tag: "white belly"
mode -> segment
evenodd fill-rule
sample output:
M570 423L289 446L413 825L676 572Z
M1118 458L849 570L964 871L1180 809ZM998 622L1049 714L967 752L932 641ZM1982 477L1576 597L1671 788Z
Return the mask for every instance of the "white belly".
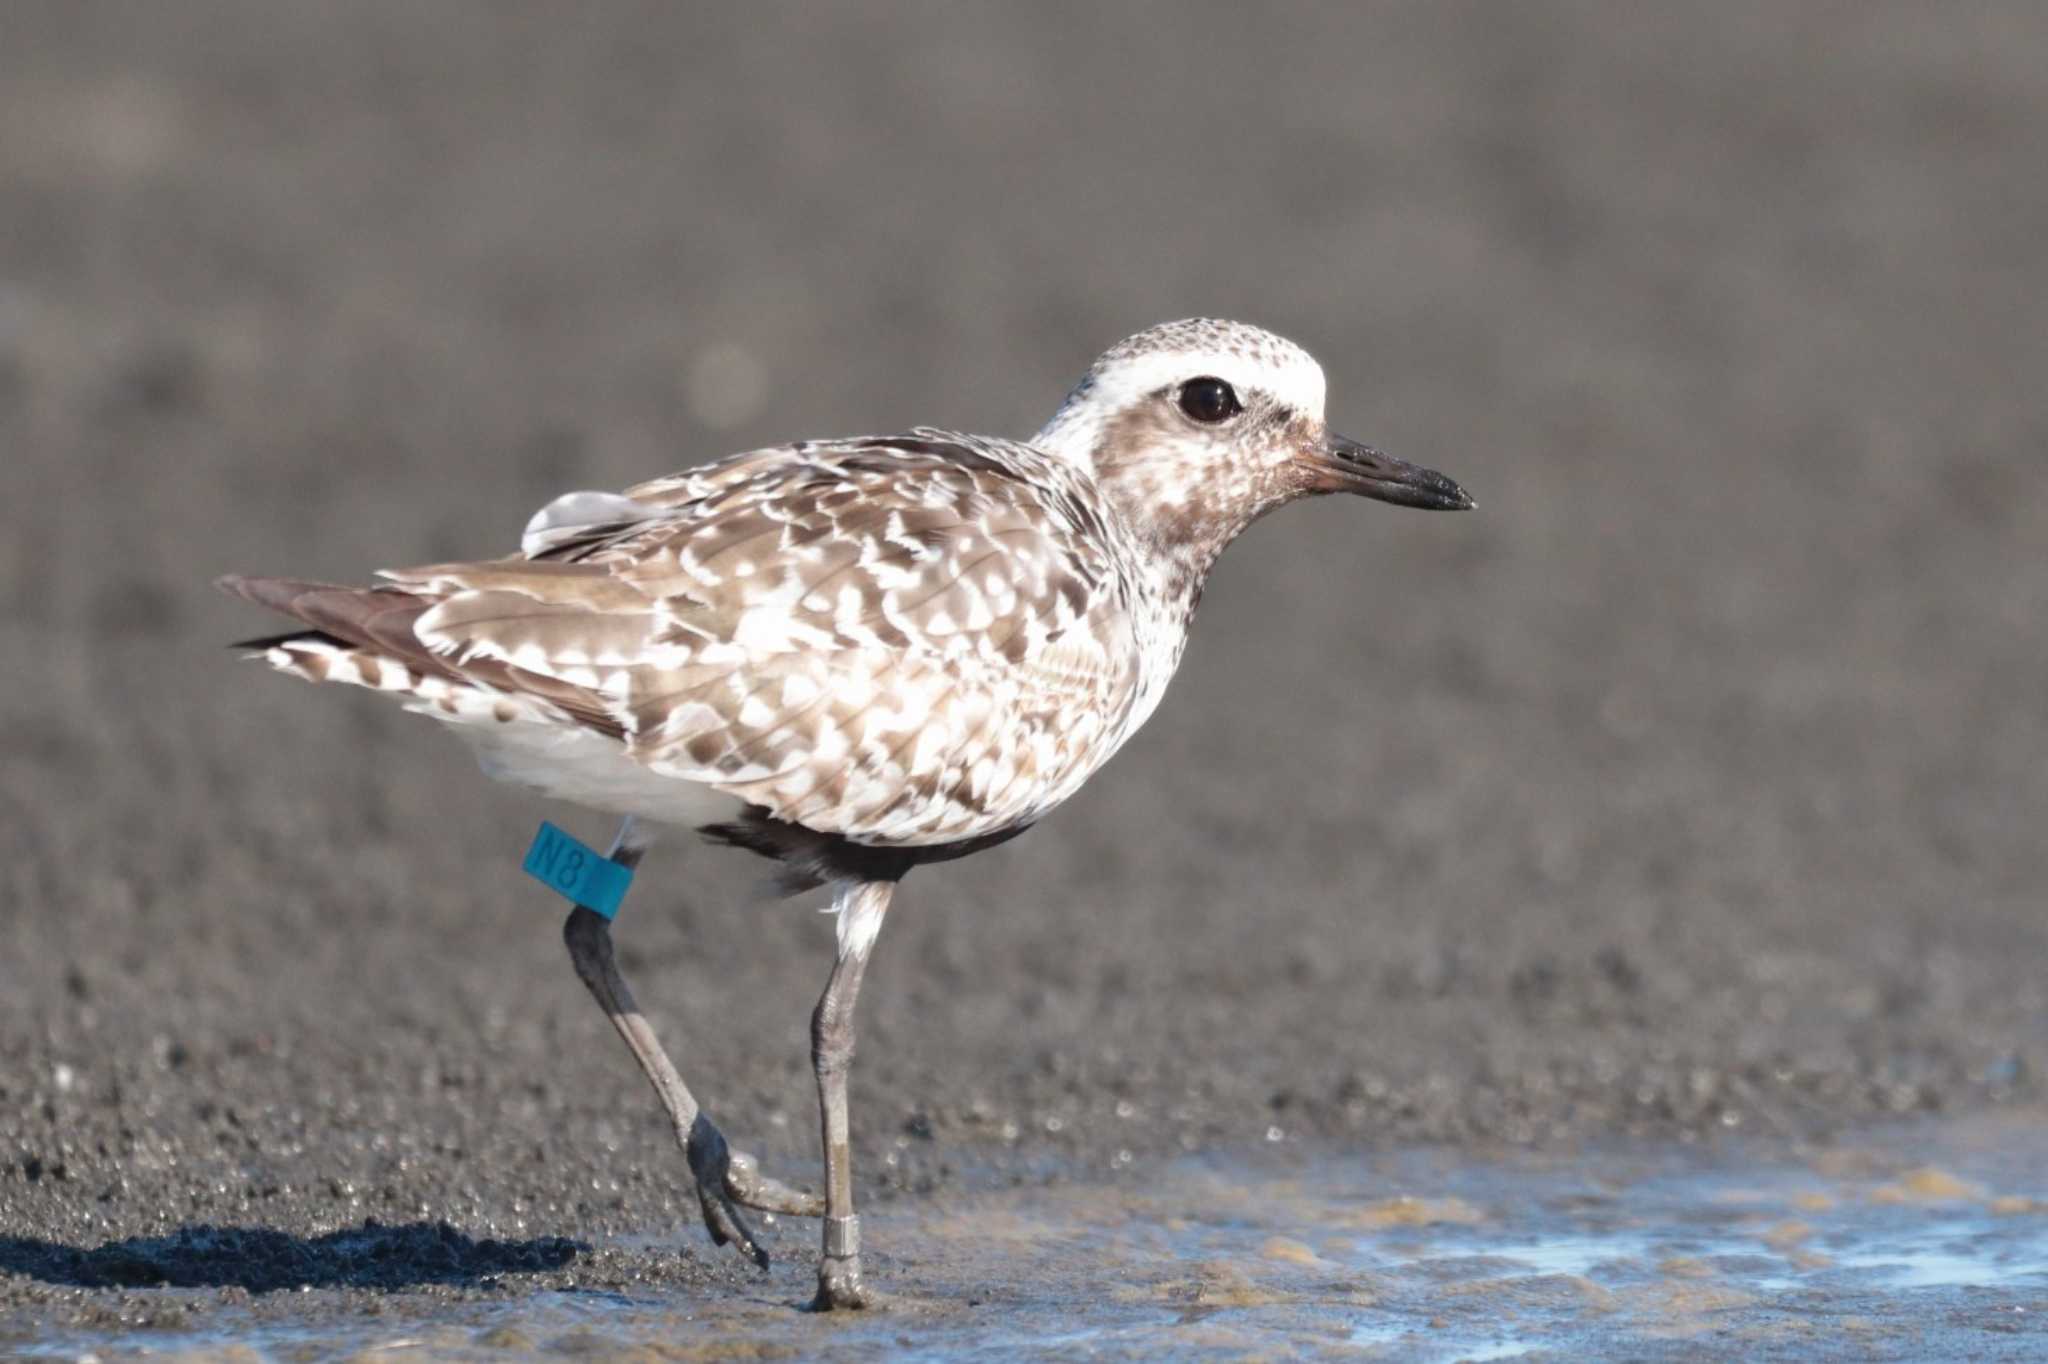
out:
M698 782L659 775L628 757L619 741L577 726L549 703L537 697L497 692L420 673L401 661L317 637L282 641L265 650L264 659L279 670L310 681L354 684L405 699L406 709L449 726L472 746L486 775L600 811L691 829L735 819L746 808L743 801Z
M597 810L690 829L733 820L745 809L744 801L700 783L662 776L629 758L618 741L590 731L516 720L510 724L453 726L475 751L481 768L490 777Z

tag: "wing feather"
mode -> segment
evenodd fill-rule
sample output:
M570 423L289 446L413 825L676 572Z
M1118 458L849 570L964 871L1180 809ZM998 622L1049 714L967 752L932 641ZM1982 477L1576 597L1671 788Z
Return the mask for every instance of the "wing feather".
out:
M540 558L434 565L386 574L410 607L407 626L438 664L468 674L481 670L585 698L576 713L622 736L631 755L658 773L717 786L809 828L874 842L935 843L982 835L1038 817L1099 764L1102 745L1072 743L1076 731L1109 733L1132 704L1137 668L1130 611L1102 513L1079 478L1027 447L921 430L901 439L822 443L751 452L702 470L635 486L615 501L585 500L613 518L627 499L646 514L630 524L575 525L559 510Z

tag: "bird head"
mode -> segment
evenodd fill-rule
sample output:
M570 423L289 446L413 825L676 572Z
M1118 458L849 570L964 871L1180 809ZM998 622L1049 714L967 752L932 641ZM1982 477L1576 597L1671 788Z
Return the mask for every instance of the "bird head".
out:
M1474 501L1451 479L1330 431L1324 417L1326 378L1316 359L1288 340L1246 324L1207 318L1156 325L1121 342L1097 359L1032 443L1088 469L1137 526L1170 543L1223 545L1265 512L1301 497L1341 492L1432 511L1470 508Z

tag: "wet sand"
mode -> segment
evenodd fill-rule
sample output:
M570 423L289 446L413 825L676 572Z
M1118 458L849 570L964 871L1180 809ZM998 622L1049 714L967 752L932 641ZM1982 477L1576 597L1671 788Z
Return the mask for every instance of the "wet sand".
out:
M662 1312L796 1296L794 1252L769 1287L701 1240L678 1152L559 947L560 906L516 870L539 817L600 841L603 825L482 782L458 747L370 696L323 694L235 663L220 645L268 627L206 586L230 569L359 579L370 567L501 552L536 505L565 487L613 487L769 440L934 422L1026 433L1103 344L1164 316L1238 314L1300 339L1326 362L1339 429L1458 476L1481 509L1439 518L1354 503L1294 509L1259 526L1221 564L1180 679L1146 732L1073 805L1019 842L908 882L870 971L854 1085L857 1178L881 1228L950 1216L1015 1180L1014 1215L1049 1217L1066 1187L1176 1180L1174 1160L1580 1151L1611 1140L1789 1150L1884 1123L2042 1103L2048 712L2041 687L2048 506L2035 476L2048 420L2048 189L2032 154L2048 131L2047 23L2035 6L1818 10L1440 6L1361 21L1342 9L1004 13L604 10L46 3L0 17L0 1316L14 1340L232 1319L318 1330L376 1312L419 1323L536 1294L651 1294ZM733 1141L795 1179L815 1177L805 1024L830 948L812 903L759 900L760 863L679 843L650 857L620 924L626 971ZM913 1249L875 1232L886 1288L936 1295Z
M1753 1140L1718 1148L1617 1142L1580 1154L1451 1150L1184 1157L1091 1183L959 1193L897 1202L873 1221L890 1289L867 1312L824 1317L805 1312L810 1276L797 1259L747 1285L686 1288L629 1280L601 1285L501 1267L455 1299L408 1290L356 1296L321 1286L222 1308L174 1288L153 1293L142 1330L70 1331L34 1341L29 1358L209 1357L230 1346L267 1359L794 1358L943 1360L1020 1355L1107 1359L1329 1358L1416 1361L1507 1359L2017 1360L2038 1358L2048 1340L2048 1174L2036 1115L1911 1124L1785 1153ZM584 1259L657 1260L679 1253L673 1238L624 1237L574 1251ZM346 1237L364 1260L413 1233L371 1226ZM97 1252L94 1267L111 1272L156 1247L130 1244Z

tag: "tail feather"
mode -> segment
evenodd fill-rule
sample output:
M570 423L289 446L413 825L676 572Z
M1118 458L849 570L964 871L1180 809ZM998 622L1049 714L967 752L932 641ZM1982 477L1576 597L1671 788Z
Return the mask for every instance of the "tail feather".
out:
M323 642L364 650L379 657L403 663L419 673L458 683L469 680L422 644L412 629L414 622L434 604L410 592L386 587L359 588L298 579L229 575L216 580L221 590L310 625L312 631L294 632L251 643L268 649L290 642Z
M215 586L224 592L285 615L297 615L294 604L299 598L311 592L330 591L344 592L355 590L340 585L280 577L258 577L230 574L215 579Z
M515 698L538 714L568 717L602 733L623 738L623 724L602 699L576 685L528 671L497 659L466 659L460 668L422 643L415 628L419 618L438 604L438 596L405 587L351 587L298 579L229 575L216 580L222 591L298 620L310 628L248 642L280 669L314 681L343 681L387 691L412 691L453 715L474 700L486 713L505 714L493 701Z
M347 648L347 643L319 630L294 630L277 634L257 637L233 642L228 647L235 650L259 653L293 644L322 644L332 647Z

